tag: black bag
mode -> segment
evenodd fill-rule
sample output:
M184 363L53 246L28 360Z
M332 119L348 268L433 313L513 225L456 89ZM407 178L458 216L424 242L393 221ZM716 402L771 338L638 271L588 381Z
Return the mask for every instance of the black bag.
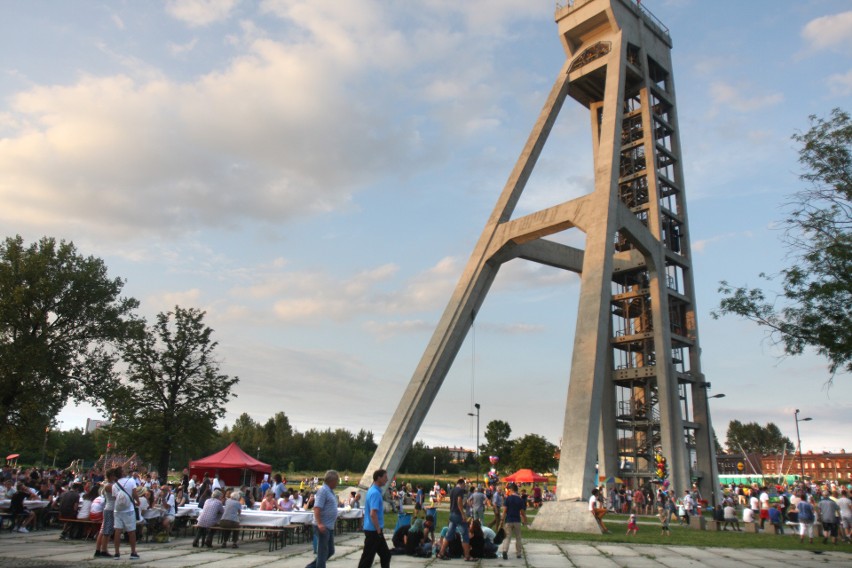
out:
M136 520L137 523L142 521L142 519L140 511L138 507L134 505L134 512Z
M497 532L493 542L496 546L497 545L501 544L505 538L506 534L505 529L501 526Z

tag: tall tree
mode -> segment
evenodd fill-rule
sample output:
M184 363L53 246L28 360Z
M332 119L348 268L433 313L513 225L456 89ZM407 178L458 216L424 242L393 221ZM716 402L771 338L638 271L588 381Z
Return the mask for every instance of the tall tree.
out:
M45 428L69 400L93 402L112 378L116 356L113 348L128 332L133 325L132 311L139 305L135 299L121 297L124 280L108 278L106 265L98 258L80 256L73 243L46 238L27 246L20 235L0 243L0 438L10 442L35 436Z
M793 135L793 139L800 144L799 161L806 169L800 178L810 186L795 194L789 204L791 212L785 221L784 241L791 254L791 266L780 272L781 290L777 299L767 300L767 294L760 288L733 287L722 281L718 290L725 295L715 316L733 314L749 319L766 328L787 354L796 355L811 347L828 359L831 378L839 370L852 371L852 233L852 123L849 113L834 108L828 120L810 116L811 127L806 133Z
M507 422L500 420L492 420L487 425L484 433L485 443L480 446L480 452L483 465L488 464L488 460L490 456L496 456L500 459L502 464L508 464L511 458L512 450L514 443L510 438L512 430L510 426Z
M532 469L537 472L547 472L553 470L557 465L557 461L556 456L557 446L547 441L544 437L534 434L528 434L515 441L511 455L511 462L513 469L527 468Z
M782 434L778 426L771 422L767 423L765 427L753 422L743 424L736 419L729 423L727 434L726 444L729 452L736 453L742 451L746 453L774 454L794 450L794 446L791 440Z
M212 338L213 330L204 324L204 312L193 308L185 309L176 306L174 311L158 314L156 323L124 344L122 356L127 366L127 380L115 385L112 397L106 399L106 410L116 417L112 429L127 447L132 448L154 461L164 476L167 472L171 453L177 444L186 447L208 441L216 435L216 420L225 415L225 405L232 396L232 388L240 380L221 373L214 355L217 344Z

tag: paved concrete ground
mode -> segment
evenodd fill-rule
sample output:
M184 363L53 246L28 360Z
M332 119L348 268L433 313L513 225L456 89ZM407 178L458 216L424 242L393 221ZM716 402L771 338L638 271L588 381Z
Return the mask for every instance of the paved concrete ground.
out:
M474 566L478 568L586 568L689 568L700 567L723 568L767 568L771 566L783 566L787 568L852 567L852 555L847 553L827 552L820 554L802 550L699 548L677 546L527 541L521 560L510 554L509 560L489 559L470 564L457 560L446 561L399 556L393 556L392 566L399 568ZM48 530L25 534L3 532L0 536L0 566L14 568L70 568L98 566L142 566L154 568L247 568L260 567L285 568L304 568L313 557L308 544L291 545L270 554L265 542L242 543L239 549L192 549L190 538L175 538L169 544L141 543L137 548L142 559L130 562L127 544L122 545L122 563L111 559L93 559L94 546L92 542L58 540L58 531ZM361 552L362 538L358 532L337 537L337 553L329 563L330 568L356 567Z

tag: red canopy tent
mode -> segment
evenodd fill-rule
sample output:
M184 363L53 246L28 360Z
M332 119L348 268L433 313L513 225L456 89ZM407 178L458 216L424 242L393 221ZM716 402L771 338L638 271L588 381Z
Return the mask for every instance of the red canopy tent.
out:
M544 482L548 481L547 477L536 473L529 469L521 469L508 476L502 478L502 481L507 482L523 483Z
M221 481L229 486L238 486L244 484L253 484L261 482L263 474L271 474L272 469L270 465L253 458L241 449L236 442L232 443L222 450L207 457L190 462L190 475L196 475L200 481L206 472L212 479L217 472Z

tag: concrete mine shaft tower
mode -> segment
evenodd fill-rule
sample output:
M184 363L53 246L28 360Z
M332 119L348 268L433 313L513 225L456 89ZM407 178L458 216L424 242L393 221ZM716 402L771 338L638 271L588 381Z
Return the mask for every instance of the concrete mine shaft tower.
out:
M632 0L577 0L557 7L555 18L567 57L519 159L479 239L445 311L359 486L363 489L370 487L372 470L385 467L393 476L411 445L502 263L520 258L579 273L581 280L579 304L559 466L557 501L546 504L534 520L534 528L546 530L599 531L585 504L599 476L619 476L637 487L655 479L655 454L662 454L668 461L671 489L680 496L696 482L704 498L714 501L718 483L707 390L711 387L701 372L691 254L676 104L670 52L672 45L667 28L640 4ZM595 178L594 192L516 219L511 216L562 106L568 96L590 110ZM586 234L585 251L549 240L544 237L575 228Z

